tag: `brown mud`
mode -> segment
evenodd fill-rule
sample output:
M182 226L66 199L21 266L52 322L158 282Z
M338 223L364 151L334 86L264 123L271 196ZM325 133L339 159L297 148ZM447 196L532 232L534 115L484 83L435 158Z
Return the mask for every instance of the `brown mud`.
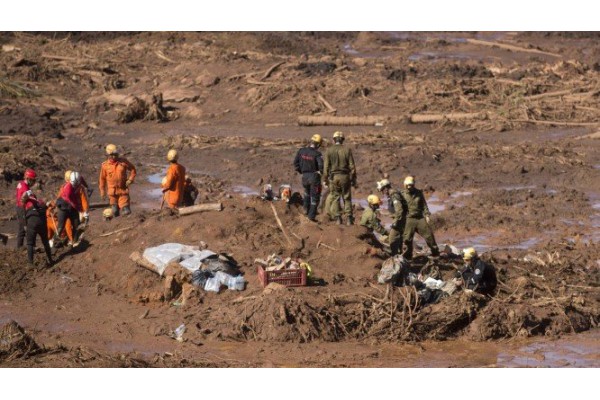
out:
M26 267L25 254L15 249L12 235L5 249L0 243L0 324L13 343L0 351L0 364L8 366L600 366L595 343L600 315L600 160L597 137L599 68L597 36L532 33L434 33L278 33L154 33L50 37L44 34L3 33L0 61L6 76L0 76L0 210L4 218L14 215L14 189L25 168L35 168L41 176L39 191L49 200L56 194L65 169L78 169L95 188L105 144L117 143L137 167L139 175L132 189L133 216L103 222L99 210L93 210L84 245L74 251L58 250L58 263L49 270ZM475 247L498 268L499 290L492 298L459 292L435 305L419 305L411 288L390 288L375 283L382 259L363 238L360 226L338 227L319 215L320 225L305 220L299 207L274 203L292 244L281 233L269 204L257 198L263 184L291 184L296 192L302 189L291 164L295 152L315 132L327 137L341 128L356 158L359 186L354 192L356 215L385 172L397 188L406 174L413 174L428 198L438 243ZM217 294L187 287L182 298L166 296L163 278L130 262L131 252L167 242L197 245L203 240L211 250L233 254L248 283L244 292L224 290ZM166 151L174 147L200 190L199 202L223 202L224 210L178 217L161 214L158 186L166 167ZM326 285L263 291L253 261L273 253L299 257L309 262ZM384 126L318 127L296 126L298 115L332 115L319 96L335 107L335 116L386 115ZM156 92L162 93L167 121L117 122L135 97L149 103ZM443 119L433 124L410 124L411 114L484 113L485 118L456 121ZM445 258L435 265L442 279L452 278L459 261ZM540 52L536 53L482 45L465 39L484 40ZM1 233L16 232L15 220L0 220ZM181 343L170 337L180 324L187 326ZM428 262L423 255L412 265L415 273ZM96 187L92 202L100 201ZM108 236L100 235L131 227Z

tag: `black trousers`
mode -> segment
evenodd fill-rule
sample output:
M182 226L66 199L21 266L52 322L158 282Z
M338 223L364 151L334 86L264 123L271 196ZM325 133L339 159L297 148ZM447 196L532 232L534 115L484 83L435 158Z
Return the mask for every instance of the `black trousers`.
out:
M302 176L302 183L304 190L303 205L306 213L309 219L314 220L317 214L317 208L320 202L320 198L322 189L321 185L320 176L315 173L304 173Z
M23 246L25 237L25 228L27 223L26 221L25 214L25 210L21 207L16 207L16 212L18 224L17 241L17 248L19 248Z
M78 228L80 221L79 216L79 212L73 208L69 206L68 208L58 208L58 230L57 234L60 238L64 230L67 217L71 222L73 230L73 239L75 243L78 239L79 235Z
M47 235L47 222L45 214L41 211L37 212L35 211L28 211L26 219L27 225L26 237L28 261L33 264L36 240L36 236L39 235L45 250L48 261L52 261L51 251Z

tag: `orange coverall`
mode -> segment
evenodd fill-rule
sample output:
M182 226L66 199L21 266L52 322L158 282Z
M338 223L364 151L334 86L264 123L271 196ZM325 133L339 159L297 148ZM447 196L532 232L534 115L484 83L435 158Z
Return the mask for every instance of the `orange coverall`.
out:
M169 208L176 208L182 205L184 192L185 178L185 167L177 163L171 163L167 171L166 180L165 184L162 185L164 198L167 203Z
M128 179L132 184L136 175L136 169L134 165L125 158L118 158L113 161L110 159L102 163L99 180L100 195L103 197L108 193L110 205L118 205L119 209L128 206L130 201L129 193L129 189L126 184ZM126 175L129 170L129 176Z
M47 220L47 227L48 239L52 239L55 233L58 226L58 219L55 210L56 206L54 201L48 208L46 212ZM88 195L81 184L78 188L83 213L89 211L89 202L87 196ZM73 239L73 231L72 224L68 218L65 223L65 229L63 233L62 238L64 238L66 232L66 236L72 243ZM62 197L62 191L66 183L59 189L57 197L58 198Z

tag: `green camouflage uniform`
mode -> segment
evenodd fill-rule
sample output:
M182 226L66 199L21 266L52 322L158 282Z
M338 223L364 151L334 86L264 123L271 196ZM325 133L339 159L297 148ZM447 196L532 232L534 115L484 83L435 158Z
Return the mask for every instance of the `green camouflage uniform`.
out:
M390 189L388 196L388 210L389 210L393 221L389 236L390 247L392 256L397 255L400 251L406 222L407 206L406 202L400 192L393 189Z
M403 254L405 258L412 259L413 245L413 240L415 232L422 236L431 250L432 256L439 256L439 251L432 230L425 218L431 215L427 205L426 200L422 191L415 188L412 192L407 190L400 191L406 203L407 207L407 215L403 238L406 248Z
M380 221L377 216L376 211L371 208L372 207L367 207L364 211L361 218L360 225L364 226L370 230L387 236L388 234L387 230L382 226Z
M341 144L334 144L327 149L324 162L324 177L328 180L328 184L330 188L330 195L328 196L331 203L331 213L334 218L339 218L341 214L339 203L340 196L343 199L345 216L352 220L353 214L351 199L351 184L356 181L356 171L352 151L348 148Z

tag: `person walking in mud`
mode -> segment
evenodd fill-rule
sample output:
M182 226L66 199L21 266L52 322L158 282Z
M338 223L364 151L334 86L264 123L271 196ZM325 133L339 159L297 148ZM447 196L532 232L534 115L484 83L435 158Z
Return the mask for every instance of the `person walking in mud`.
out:
M119 156L117 148L114 144L108 144L106 148L107 161L102 164L100 172L99 182L100 196L105 201L107 194L113 213L113 217L118 217L120 214L125 215L131 214L130 203L129 188L134 181L136 174L136 169L134 165L126 159Z
M80 176L78 172L70 172L69 182L64 185L56 202L56 207L58 210L58 224L57 231L53 239L54 243L58 243L65 229L66 221L69 220L72 228L72 246L77 248L81 239L81 231L79 230L80 214L83 211L80 192L81 186Z
M162 183L163 198L170 209L176 209L182 206L184 196L185 176L185 167L178 163L178 152L174 149L170 149L167 154L167 159L170 163L167 174Z
M318 133L312 136L309 145L298 150L293 163L296 172L302 175L302 185L304 189L303 204L305 213L310 221L316 222L317 208L320 202L320 198L322 189L321 182L321 178L324 166L321 152L317 150L321 145L323 139Z
M23 194L31 191L32 188L36 181L37 176L34 170L30 169L26 169L23 180L18 182L16 189L16 212L18 224L17 237L17 243L16 247L19 248L23 247L24 240L26 235L26 228L25 207L23 201Z
M28 183L25 185L18 185L17 190L17 198L18 204L24 209L24 216L26 223L26 233L27 255L28 262L30 266L34 266L34 254L36 241L36 237L40 236L46 254L47 260L46 266L48 267L54 264L52 257L50 245L47 236L46 205L43 200L39 199L30 187L34 184L37 176L34 170L29 169L25 171L25 176Z
M327 149L324 162L324 184L330 188L331 204L331 213L339 225L343 224L339 202L341 197L344 204L344 213L347 219L347 225L353 225L354 219L351 198L351 187L357 186L355 165L351 149L344 146L344 136L342 132L336 131L333 136L334 144Z
M392 257L399 254L402 246L402 238L405 227L408 208L405 200L400 192L392 188L391 182L386 178L385 178L377 183L377 189L387 197L388 201L388 210L392 218L392 223L389 235L389 240Z
M415 180L413 176L407 176L404 181L405 190L401 192L407 207L407 214L405 227L403 237L405 248L403 254L404 258L411 260L413 255L413 240L416 232L423 237L431 251L432 257L438 257L440 253L430 225L430 214L423 192L415 187Z
M494 266L483 261L479 257L475 248L471 247L463 250L463 259L465 262L464 266L456 272L456 278L453 282L458 286L462 286L467 290L471 290L481 294L493 294L497 284L496 272Z

